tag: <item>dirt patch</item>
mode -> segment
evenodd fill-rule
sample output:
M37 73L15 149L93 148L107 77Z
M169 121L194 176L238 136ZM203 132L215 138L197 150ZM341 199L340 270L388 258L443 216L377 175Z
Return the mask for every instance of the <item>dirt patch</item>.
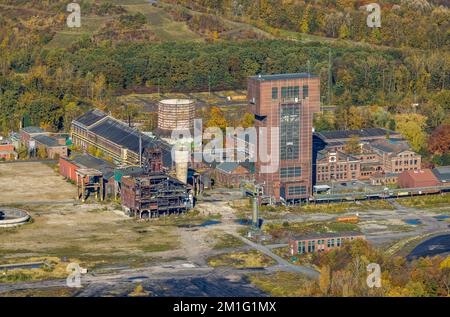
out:
M74 199L76 195L76 187L65 180L48 166L42 163L36 162L21 162L17 163L0 164L0 182L2 185L2 189L0 192L0 203L7 204L30 202L57 201Z

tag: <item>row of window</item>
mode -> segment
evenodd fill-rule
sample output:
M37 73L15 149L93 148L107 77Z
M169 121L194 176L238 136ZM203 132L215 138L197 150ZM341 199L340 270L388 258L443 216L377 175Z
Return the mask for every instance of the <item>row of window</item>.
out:
M291 160L299 158L300 130L300 110L298 104L293 104L289 105L283 105L280 110L280 159L285 160Z
M292 99L296 98L300 99L300 87L298 86L289 86L285 87L281 87L281 98L284 99ZM303 85L302 88L302 95L303 99L309 97L309 89L308 85ZM279 98L278 87L273 87L272 90L272 100L276 100Z
M404 160L406 161L395 161L395 164L396 166L401 165L408 165L408 160ZM413 165L413 162L415 166L416 165L418 164L418 160L417 159L415 160L411 160L409 161L409 165Z
M288 195L291 196L305 195L307 191L306 190L306 186L292 186L288 187Z
M280 177L283 178L300 177L301 175L301 167L289 167L285 168L281 168L280 171Z
M349 238L339 238L333 239L335 238L328 239L310 240L306 245L306 241L299 241L298 244L298 253L301 254L308 252L314 252L316 248L316 246L319 251L323 251L325 248L325 243L327 246L327 248L331 248L338 247L342 246L344 240L354 240L354 236Z

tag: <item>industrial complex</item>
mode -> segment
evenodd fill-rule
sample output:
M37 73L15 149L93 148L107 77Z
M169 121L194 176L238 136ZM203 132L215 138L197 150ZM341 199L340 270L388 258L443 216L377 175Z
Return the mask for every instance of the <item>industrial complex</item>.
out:
M422 159L397 132L381 128L338 131L313 132L313 115L320 111L320 80L318 76L306 73L262 75L248 77L247 111L254 116L257 139L255 144L236 135L226 135L227 148L222 150L223 160L212 163L194 161L193 138L187 138L181 145L170 138L171 132L176 130L193 132L196 115L196 101L187 99L165 99L158 102L157 130L146 133L98 109L90 110L73 120L69 134L48 132L38 127L24 127L17 133L11 133L10 137L0 139L0 160L16 160L23 151L31 158L59 159L59 174L77 186L77 198L83 202L92 199L99 200L120 199L124 209L128 215L143 218L152 218L160 215L187 211L195 205L196 197L206 189L215 186L230 188L240 188L252 197L258 187L258 204L293 204L313 201L353 198L361 196L360 186L365 187L363 197L381 196L438 192L446 190L448 183L448 171L444 168L432 170L422 169ZM229 150L237 157L237 153L244 154L238 160L229 161L227 157ZM262 157L262 150L266 150L266 157Z

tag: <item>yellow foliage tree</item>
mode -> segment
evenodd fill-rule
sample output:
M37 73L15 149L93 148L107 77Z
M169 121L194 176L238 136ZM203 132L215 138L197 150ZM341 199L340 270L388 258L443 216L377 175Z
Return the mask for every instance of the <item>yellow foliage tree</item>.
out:
M398 132L409 142L411 146L414 151L418 152L423 149L426 144L427 136L425 132L427 117L420 114L412 113L405 114L399 114L395 116L396 130Z
M321 267L320 274L319 285L321 292L325 295L326 295L330 292L329 291L331 284L331 273L330 268L328 265Z

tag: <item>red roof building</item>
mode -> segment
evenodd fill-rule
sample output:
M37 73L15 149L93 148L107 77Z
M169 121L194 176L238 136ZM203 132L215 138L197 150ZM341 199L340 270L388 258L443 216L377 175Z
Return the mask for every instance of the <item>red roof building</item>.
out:
M419 170L405 171L400 174L398 178L398 185L402 188L411 188L428 187L439 186L440 182L433 173L430 169L422 169L424 170Z

